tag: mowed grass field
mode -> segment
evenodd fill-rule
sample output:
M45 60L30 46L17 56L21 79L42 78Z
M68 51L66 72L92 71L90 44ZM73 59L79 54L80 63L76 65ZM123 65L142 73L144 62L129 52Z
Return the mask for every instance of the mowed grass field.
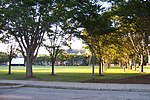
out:
M30 80L47 81L51 81L68 82L80 82L84 81L93 79L92 78L91 76L92 68L91 66L55 66L55 74L53 77L51 74L51 66L33 66L33 78L25 78L25 74L26 68L22 66L12 66L12 74L10 75L8 75L8 66L0 66L0 79L4 79L21 80ZM144 67L144 71L147 71L141 74L138 68L137 71L131 70L126 70L124 73L124 70L122 68L118 67L112 67L109 69L103 72L103 75L101 76L98 75L98 66L95 66L95 79L120 79L129 77L142 75L149 74L150 72L150 66Z

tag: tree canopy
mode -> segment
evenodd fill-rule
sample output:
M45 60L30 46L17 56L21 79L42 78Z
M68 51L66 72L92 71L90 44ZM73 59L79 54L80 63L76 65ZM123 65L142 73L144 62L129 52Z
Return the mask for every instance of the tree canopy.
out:
M1 4L0 8L1 8L0 12L1 12L0 16L1 20L0 24L2 27L1 26L1 31L5 32L8 34L12 35L18 43L21 49L22 54L26 60L26 77L32 77L32 63L36 56L37 56L38 50L43 40L43 38L46 32L51 26L51 13L50 15L52 5L52 1L44 0L45 1L37 0L38 1L30 0L26 1L26 0L9 0L5 1L1 1L0 4Z

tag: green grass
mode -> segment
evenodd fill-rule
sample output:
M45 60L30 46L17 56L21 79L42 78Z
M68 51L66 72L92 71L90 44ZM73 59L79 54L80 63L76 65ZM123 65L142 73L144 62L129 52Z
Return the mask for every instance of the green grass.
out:
M12 74L10 75L6 74L8 73L8 67L6 66L0 66L0 79L7 79L24 80L32 80L49 81L53 81L70 82L78 82L88 80L92 79L91 78L91 66L55 66L55 74L53 77L51 74L51 67L49 66L33 66L33 71L34 77L29 79L25 78L25 67L21 66L12 66ZM125 72L119 67L112 67L103 73L103 76L98 76L98 68L99 67L95 66L95 79L119 79L129 77L135 76L144 75L150 72L144 73L140 73L138 68L137 71L127 70ZM150 67L145 67L145 70L149 71L150 69Z

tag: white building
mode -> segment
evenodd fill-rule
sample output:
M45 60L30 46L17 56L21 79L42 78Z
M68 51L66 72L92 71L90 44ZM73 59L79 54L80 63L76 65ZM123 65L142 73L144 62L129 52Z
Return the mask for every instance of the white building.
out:
M18 58L13 58L11 62L11 65L14 66L25 66L25 61L23 57L16 57Z

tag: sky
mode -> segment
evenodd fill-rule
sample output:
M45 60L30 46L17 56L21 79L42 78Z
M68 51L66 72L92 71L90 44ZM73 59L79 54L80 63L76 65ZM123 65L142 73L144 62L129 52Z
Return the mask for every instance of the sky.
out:
M75 38L77 39L72 40L72 43L71 48L74 49L82 49L83 45L84 46L86 45L82 43L82 40ZM7 52L8 45L0 43L0 52ZM40 47L38 54L48 54L48 52L47 49L46 51L44 47ZM61 48L66 49L70 49L68 47L64 47L64 46Z
M72 42L71 49L80 49L78 50L82 49L83 46L85 46L85 44L83 44L81 39L76 39L72 40ZM38 55L39 54L48 54L48 51L44 49L46 48L42 47L39 49ZM63 45L62 49L70 49L68 47L64 47Z
M3 52L7 52L7 45L5 44L0 43L0 51Z

